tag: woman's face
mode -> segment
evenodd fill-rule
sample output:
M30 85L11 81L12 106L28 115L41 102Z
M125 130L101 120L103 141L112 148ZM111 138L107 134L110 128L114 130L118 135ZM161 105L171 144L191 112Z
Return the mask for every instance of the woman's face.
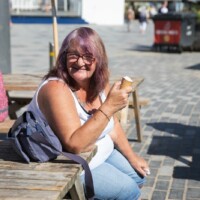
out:
M79 83L82 81L89 81L92 76L96 68L96 60L93 56L92 54L84 52L80 50L76 50L70 49L67 53L66 57L67 61L67 68L68 72L73 79L77 82Z

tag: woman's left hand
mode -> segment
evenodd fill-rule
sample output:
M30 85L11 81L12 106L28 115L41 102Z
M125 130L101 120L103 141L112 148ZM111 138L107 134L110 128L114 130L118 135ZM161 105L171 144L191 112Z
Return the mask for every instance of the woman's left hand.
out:
M134 163L131 163L131 164L136 171L144 177L150 174L150 172L149 167L147 163L143 158L138 156L139 155L135 155Z

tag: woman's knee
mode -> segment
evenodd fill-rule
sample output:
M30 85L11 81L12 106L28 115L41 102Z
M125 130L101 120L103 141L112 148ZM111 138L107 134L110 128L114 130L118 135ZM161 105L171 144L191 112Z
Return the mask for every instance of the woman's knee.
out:
M121 190L117 198L115 199L122 200L138 200L141 194L141 191L137 184L136 182L135 184L135 182L131 180L132 181L130 181L123 185Z

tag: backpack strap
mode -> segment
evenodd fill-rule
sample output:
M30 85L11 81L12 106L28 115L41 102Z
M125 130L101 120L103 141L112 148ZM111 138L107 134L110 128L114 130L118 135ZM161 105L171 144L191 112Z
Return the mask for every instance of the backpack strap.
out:
M88 200L93 200L94 194L94 189L92 175L88 164L87 161L80 156L72 153L66 152L61 151L56 148L48 141L46 137L41 137L40 139L37 135L37 138L34 138L34 134L32 135L28 135L36 142L38 142L46 144L50 146L50 147L64 156L79 164L81 164L83 168L85 171L85 179L86 195Z
M77 163L81 164L83 168L85 171L85 180L86 194L88 199L92 200L94 196L94 189L92 175L89 167L87 162L81 157L75 154L70 153L66 152L62 152L62 156L63 154L64 156L69 158Z

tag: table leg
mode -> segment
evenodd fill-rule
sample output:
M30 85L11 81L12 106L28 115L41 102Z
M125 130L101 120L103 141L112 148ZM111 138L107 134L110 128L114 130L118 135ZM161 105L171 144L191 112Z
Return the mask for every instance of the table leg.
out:
M129 102L128 102L126 107L121 110L120 115L120 123L123 125L127 125L128 118L128 114Z
M6 93L8 100L8 114L10 119L16 119L17 118L16 111L18 108L18 106L14 105L13 104L11 100L10 101L10 96L8 91L6 91Z
M8 99L9 108L8 110L10 119L17 119L18 115L17 117L17 111L19 110L28 104L29 104L32 98L30 97L12 97L10 96L8 91L6 92Z
M141 127L140 114L140 110L138 96L138 92L136 87L135 91L133 91L132 96L133 96L134 110L135 118L136 128L138 140L140 143L142 140L142 134Z
M70 192L69 190L72 200L86 200L84 191L83 186L80 180L80 177L77 177L77 181L76 179L75 183L70 190Z

